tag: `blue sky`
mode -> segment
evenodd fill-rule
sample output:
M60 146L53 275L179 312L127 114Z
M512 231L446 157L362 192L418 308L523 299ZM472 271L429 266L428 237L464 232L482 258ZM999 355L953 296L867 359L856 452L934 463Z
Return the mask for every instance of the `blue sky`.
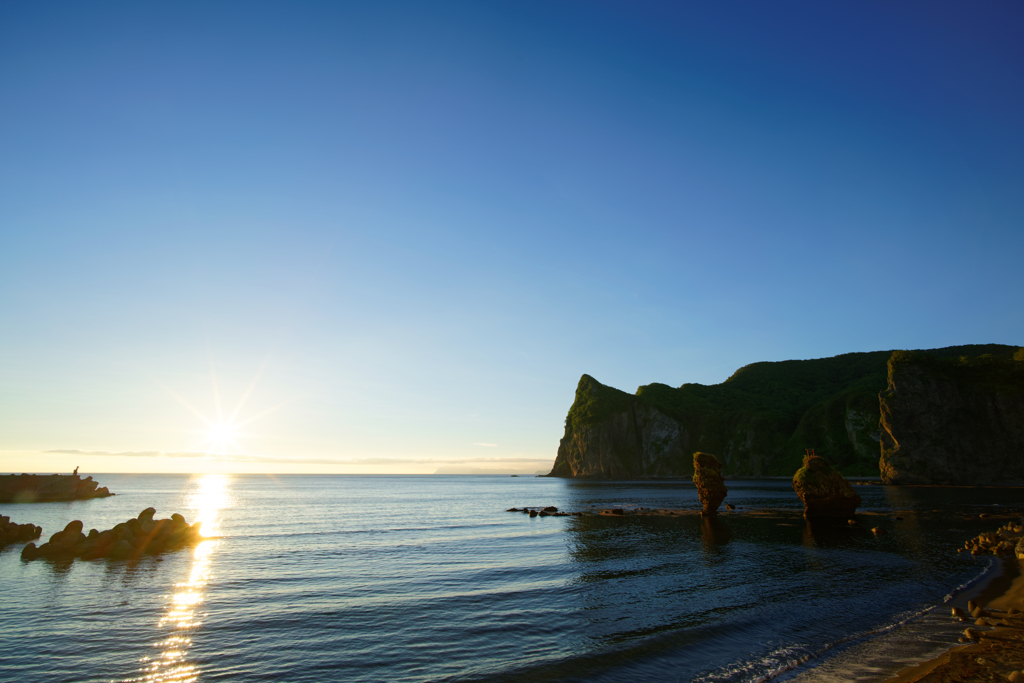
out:
M1024 249L1024 8L1018 3L615 3L557 2L193 3L3 3L0 7L0 471L42 471L80 464L92 471L255 471L430 472L441 467L493 467L532 472L550 466L580 373L628 391L646 383L721 382L742 364L862 351L985 343L1024 344L1021 260ZM216 431L237 409L235 435Z

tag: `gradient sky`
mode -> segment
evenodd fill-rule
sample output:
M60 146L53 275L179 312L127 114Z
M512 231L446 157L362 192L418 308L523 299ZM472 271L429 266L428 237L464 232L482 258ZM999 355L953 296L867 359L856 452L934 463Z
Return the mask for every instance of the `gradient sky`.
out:
M644 383L719 383L748 362L824 357L846 352L977 343L1024 344L1024 4L1017 2L539 2L65 2L0 2L0 471L207 471L429 472L452 466L531 472L549 468L581 373L630 392ZM232 419L240 425L230 441L212 439L208 424Z

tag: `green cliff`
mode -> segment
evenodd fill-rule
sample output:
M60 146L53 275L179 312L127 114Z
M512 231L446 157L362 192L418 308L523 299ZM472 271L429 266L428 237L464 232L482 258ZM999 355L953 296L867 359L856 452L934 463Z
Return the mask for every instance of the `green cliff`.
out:
M992 484L1024 483L1024 348L1013 354L1003 352L940 358L921 352L894 352L888 363L888 386L880 396L882 445L880 466L883 482L897 484Z
M581 377L550 476L616 478L693 476L692 453L696 451L715 452L723 462L723 472L733 476L791 475L801 466L805 449L812 446L846 476L879 475L880 427L879 393L887 388L890 351L846 354L824 359L755 363L739 369L727 381L716 385L684 384L677 389L663 384L644 385L632 395L604 385L588 375ZM973 345L922 351L933 358L975 358L985 354L1010 359L1018 348L1000 345Z

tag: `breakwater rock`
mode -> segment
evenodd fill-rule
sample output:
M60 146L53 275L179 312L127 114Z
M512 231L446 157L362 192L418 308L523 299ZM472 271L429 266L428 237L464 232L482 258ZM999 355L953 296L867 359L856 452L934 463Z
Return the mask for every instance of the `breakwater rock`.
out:
M22 560L32 560L44 558L65 559L79 558L85 560L103 559L133 559L145 554L156 554L196 544L202 540L200 521L189 526L182 515L175 513L168 519L154 519L155 508L148 508L135 517L102 532L93 529L86 535L83 531L83 522L76 520L69 523L64 530L53 535L48 542L38 547L31 542L22 550Z
M806 455L802 467L794 474L793 487L804 505L804 516L808 518L831 517L851 517L862 500L854 491L852 487L839 472L834 469L824 458L816 455Z
M40 537L42 528L31 524L19 524L11 522L9 516L0 516L0 549L8 544L33 540Z
M693 453L694 474L693 480L698 490L698 495L703 507L702 514L707 515L715 515L720 505L728 493L721 472L721 464L714 455L701 452Z
M894 352L888 363L888 388L880 394L881 428L881 477L886 484L941 484L966 485L1024 483L1024 368L1024 349L1011 355L990 353L975 357L942 358L919 352Z
M69 475L54 474L50 475L25 474L0 476L0 503L24 503L81 500L106 497L113 495L106 487L99 487L97 482L90 476L83 479L76 474Z

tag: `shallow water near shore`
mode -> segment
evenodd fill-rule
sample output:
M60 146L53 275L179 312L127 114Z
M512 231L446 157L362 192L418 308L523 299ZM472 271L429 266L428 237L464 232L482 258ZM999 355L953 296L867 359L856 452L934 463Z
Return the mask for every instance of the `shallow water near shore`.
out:
M44 540L74 518L104 530L152 505L161 517L181 511L190 522L200 518L211 538L195 549L129 562L22 563L19 543L0 552L5 600L0 601L0 680L66 681L621 681L749 681L792 678L828 680L825 666L868 642L884 653L885 639L898 637L924 651L955 640L956 626L933 608L994 564L990 558L955 553L963 541L1004 521L978 519L977 514L1017 511L1021 490L856 486L863 499L859 525L807 523L788 480L731 480L727 500L740 508L711 521L696 515L673 517L528 517L505 508L552 505L569 511L623 505L698 509L697 493L690 482L602 482L503 476L96 475L118 495L105 500L0 506L15 522L43 525Z

